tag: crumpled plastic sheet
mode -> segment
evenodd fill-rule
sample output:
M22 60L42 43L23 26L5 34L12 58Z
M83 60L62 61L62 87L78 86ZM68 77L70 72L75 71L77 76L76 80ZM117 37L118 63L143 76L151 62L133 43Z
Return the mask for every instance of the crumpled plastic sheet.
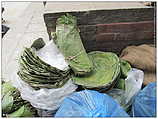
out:
M88 90L82 90L84 91L76 92L74 93L66 98L65 98L60 107L58 111L56 112L55 117L61 117L59 118L66 117L75 117L79 118L84 117L84 118L91 117L129 117L129 116L117 102L111 97L105 94L97 92L98 91Z
M132 68L132 69L128 74L127 78L125 80L125 95L126 99L125 103L129 102L133 96L135 96L141 89L144 77L144 72L138 69L134 68Z
M156 109L157 111L156 106L156 82L152 83L154 82L150 83L137 94L132 105L132 109L131 114L132 117L156 117L157 113L156 115L157 112Z
M65 59L63 55L59 50L55 44L54 43L52 39L51 41L47 43L44 47L37 51L36 50L36 55L39 56L40 59L54 67L55 67L61 70L67 70L69 68L68 65L68 64Z
M54 116L56 113L58 109L56 110L47 110L37 109L37 114L38 112L39 117L54 117Z
M25 100L29 101L33 107L41 109L50 110L57 110L55 109L59 108L60 103L62 102L64 98L74 92L77 88L77 86L75 84L74 85L70 79L63 87L55 89L44 89L44 88L39 90L35 90L27 84L27 83L20 79L16 73L15 71L12 76L11 81L13 85L14 86L20 91L21 95L21 97Z
M107 92L107 94L111 96L122 106L126 109L131 105L133 100L136 95L141 89L144 77L144 72L138 69L134 68L132 68L128 73L128 75L126 79L125 80L125 90L117 89L113 89Z

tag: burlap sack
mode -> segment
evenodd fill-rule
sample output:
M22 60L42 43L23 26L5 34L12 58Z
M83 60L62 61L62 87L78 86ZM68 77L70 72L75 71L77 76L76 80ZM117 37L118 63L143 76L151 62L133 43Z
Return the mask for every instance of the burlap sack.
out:
M120 56L120 58L125 60L129 62L132 66L133 67L143 70L145 74L144 80L143 84L146 85L151 82L157 81L156 80L156 72L155 74L156 70L156 48L149 45L143 44L144 45L136 46L129 46L123 50Z
M144 72L144 79L143 84L146 85L152 82L155 82L156 80L156 73L150 72Z

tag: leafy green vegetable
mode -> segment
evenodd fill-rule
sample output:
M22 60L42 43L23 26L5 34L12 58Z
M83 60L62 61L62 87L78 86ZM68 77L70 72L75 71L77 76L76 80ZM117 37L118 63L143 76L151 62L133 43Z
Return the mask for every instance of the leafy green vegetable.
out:
M7 94L3 96L2 99L2 104L1 102L2 106L2 112L5 113L11 112L13 106L13 102L14 102L13 96L11 96L11 92L7 92L9 93L5 93Z
M30 116L30 114L26 112L32 111L31 112L32 115L33 113L32 117L33 116L37 115L36 111L37 113L36 109L31 106L29 102L26 101L21 98L20 93L16 88L12 86L10 82L6 82L2 84L2 110L3 116L5 116L11 113L12 113L11 116L11 118L13 113L13 115L16 114L20 113L18 114L28 117L26 116ZM20 109L18 108L22 108L20 107L24 105L25 106L25 110L23 111L26 111L22 114L20 112L22 111L16 111Z
M55 37L54 41L62 53L69 64L71 68L77 76L78 75L84 75L92 71L93 67L93 65L86 52L82 43L82 41L80 37L79 31L77 27L77 21L76 17L69 14L65 15L64 15L57 19L56 32L56 39Z
M58 88L62 86L69 80L70 74L70 70L65 70L65 71L57 69L57 68L51 66L43 61L36 55L34 50L31 48L25 48L19 60L20 68L19 72L18 73L19 77L26 82L35 89L46 88Z
M125 80L120 78L119 80L118 78L118 81L116 85L116 88L120 89L125 90Z
M3 96L4 95L10 91L15 91L16 89L16 88L12 86L10 82L6 82L2 84L2 98Z
M119 58L113 53L107 52L93 51L95 52L90 52L88 55L90 59L93 63L94 67L93 71L88 75L81 77L73 77L73 82L74 80L75 84L81 85L87 88L95 88L104 87L110 84L115 80L116 80L119 75L120 71L120 67Z
M23 106L21 107L16 111L12 113L7 115L9 117L13 117L11 118L16 117L33 117L33 115L30 109L26 106Z
M36 48L34 49L38 50L45 46L45 43L42 38L39 38L35 40L31 46L31 48Z
M68 13L66 15L62 15L61 17L57 19L57 25L63 24L68 25L75 25L76 26L77 25L77 21L76 17L71 15Z
M128 73L131 69L131 65L126 61L121 59L120 62L121 66L121 70L122 76L126 78L128 74Z

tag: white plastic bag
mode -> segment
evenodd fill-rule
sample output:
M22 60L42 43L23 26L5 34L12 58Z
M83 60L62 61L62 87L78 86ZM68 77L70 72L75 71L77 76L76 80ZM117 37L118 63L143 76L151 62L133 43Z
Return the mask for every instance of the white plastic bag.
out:
M22 80L20 78L17 74L16 72L12 74L11 80L12 84L19 90L23 99L29 101L33 107L44 110L49 110L50 112L53 111L57 109L64 98L75 91L77 88L78 87L74 84L73 84L71 80L67 81L67 83L63 86L60 88L50 89L42 88L39 90L35 90L28 84ZM36 51L36 55L40 57L40 59L54 67L55 67L61 70L66 70L69 68L67 63L64 58L64 57L57 48L52 39L51 41L42 48L40 50Z
M124 103L128 103L131 99L131 98L137 94L140 90L141 89L144 77L144 72L140 70L133 68L132 69L128 74L128 76L125 80L125 94L124 95L126 99L126 102Z
M51 41L42 48L40 50L36 51L36 54L40 59L54 67L55 67L61 70L67 70L69 68L68 65L68 64L65 59L63 55L59 50L55 44L54 43L52 39Z
M126 79L125 80L125 90L117 89L113 89L107 92L107 94L113 97L120 105L124 107L124 109L128 110L128 107L132 104L132 100L137 93L141 90L142 82L143 84L144 75L143 71L133 68L128 72L128 75Z
M21 97L25 100L29 101L33 107L46 110L56 110L60 105L60 104L64 98L74 92L77 88L77 86L75 84L74 85L70 79L63 87L55 89L44 89L44 88L39 90L35 90L31 87L25 82L19 78L19 77L15 72L12 76L11 83L12 81L13 86L14 86L20 91L21 95Z

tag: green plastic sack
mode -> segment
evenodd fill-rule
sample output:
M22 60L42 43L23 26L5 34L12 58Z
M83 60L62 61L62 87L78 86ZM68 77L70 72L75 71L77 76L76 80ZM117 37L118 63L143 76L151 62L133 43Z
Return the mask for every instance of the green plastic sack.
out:
M73 77L73 80L75 84L82 85L83 87L90 88L102 88L108 86L109 86L116 80L119 75L120 71L120 66L119 59L116 54L109 52L94 51L89 53L88 54L88 55L91 61L93 62L94 68L90 74L83 77Z
M69 14L65 15L64 15L57 19L56 32L56 37L54 39L55 44L57 45L60 51L61 51L65 58L68 63L74 72L75 74L80 75L84 75L88 73L93 69L93 65L88 56L83 45L80 37L79 30L77 27L77 20L75 16L72 16Z

